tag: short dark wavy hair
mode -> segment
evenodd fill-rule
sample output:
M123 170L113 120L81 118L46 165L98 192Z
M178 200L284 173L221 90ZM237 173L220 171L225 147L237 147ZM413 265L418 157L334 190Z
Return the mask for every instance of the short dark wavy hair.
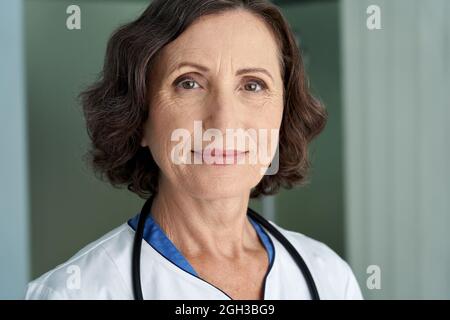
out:
M164 46L175 39L197 19L202 16L221 13L228 10L244 9L263 19L274 33L279 49L284 87L284 107L279 137L279 171L274 175L265 175L256 187L251 190L250 198L278 193L280 187L291 188L295 185L304 185L307 181L307 175L310 164L308 157L308 143L323 130L327 117L327 111L310 92L300 52L289 26L277 7L267 1L257 0L154 0L136 20L122 26L115 31L108 42L103 69L97 81L80 94L80 98L91 144L90 150L87 154L89 162L96 173L116 187L126 185L129 190L144 198L158 192L158 179L160 170L151 155L149 148L140 145L143 133L143 126L148 117L148 87L149 83L148 76L157 55Z

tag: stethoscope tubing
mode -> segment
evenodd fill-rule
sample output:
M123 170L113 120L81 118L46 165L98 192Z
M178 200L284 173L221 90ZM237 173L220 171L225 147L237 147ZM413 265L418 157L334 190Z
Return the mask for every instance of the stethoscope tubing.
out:
M309 269L301 255L284 235L266 219L251 208L248 208L247 214L252 218L259 223L277 239L285 248L294 260L302 273L306 281L312 300L320 300L320 298L315 282ZM141 250L145 223L149 215L152 203L155 195L151 195L146 201L143 206L140 213L134 238L132 256L132 280L134 296L135 300L143 300L143 296L141 283L140 264Z

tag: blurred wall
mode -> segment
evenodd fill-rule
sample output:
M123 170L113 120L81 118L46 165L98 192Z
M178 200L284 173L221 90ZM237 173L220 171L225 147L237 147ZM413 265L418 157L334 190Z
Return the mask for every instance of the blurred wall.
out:
M83 88L96 78L102 67L107 40L114 29L123 23L136 17L146 5L146 1L75 1L81 7L81 30L67 30L66 25L67 14L65 9L74 1L30 0L25 2L26 26L27 95L29 119L30 206L31 234L31 265L33 278L63 262L84 246L125 221L140 210L142 200L126 190L117 190L95 178L92 172L82 159L88 148L88 141L81 109L76 97Z
M345 162L347 241L350 259L359 279L366 298L401 299L450 299L450 236L447 229L450 225L450 65L450 2L446 0L421 1L417 0L342 0L342 21L344 76ZM366 10L369 5L378 5L381 10L381 30L369 30L366 26ZM371 264L380 267L381 288L369 290L366 285L367 269Z
M338 253L345 258L344 238L343 185L342 167L343 168L341 101L340 44L339 13L339 1L326 1L322 2L304 1L282 1L281 6L283 13L298 37L299 44L303 52L306 69L314 95L322 101L328 111L329 117L325 130L319 135L309 148L312 165L309 184L303 187L297 187L289 191L284 190L275 198L276 220L279 224L289 229L301 232L328 245Z
M24 63L23 2L19 0L5 0L0 3L0 35L1 51L0 68L0 93L1 97L0 108L0 176L2 180L0 187L0 299L6 299L19 298L23 296L23 288L28 280L29 268L29 249L28 222L29 218L27 162L26 119Z

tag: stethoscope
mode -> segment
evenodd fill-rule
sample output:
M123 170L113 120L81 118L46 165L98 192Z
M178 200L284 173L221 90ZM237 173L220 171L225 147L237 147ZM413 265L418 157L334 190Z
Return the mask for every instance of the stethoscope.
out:
M247 214L265 228L284 246L296 263L305 278L312 300L320 300L319 294L313 278L309 269L301 256L291 243L267 220L262 216L250 208L248 208ZM143 300L143 296L142 291L140 275L140 264L141 248L144 230L145 222L150 212L151 207L155 194L147 199L142 208L139 218L134 239L132 257L132 277L134 297L137 300Z

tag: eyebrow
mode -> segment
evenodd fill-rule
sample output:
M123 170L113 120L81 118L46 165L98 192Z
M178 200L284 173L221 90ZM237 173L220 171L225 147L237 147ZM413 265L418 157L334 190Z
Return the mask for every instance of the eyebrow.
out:
M241 68L243 69L239 69L236 73L236 77L237 76L248 73L261 73L265 74L271 78L273 80L274 80L270 72L263 68ZM188 62L183 62L179 64L178 64L174 70L172 72L183 67L188 66L193 67L201 71L205 72L209 72L210 70L205 66L196 63Z

